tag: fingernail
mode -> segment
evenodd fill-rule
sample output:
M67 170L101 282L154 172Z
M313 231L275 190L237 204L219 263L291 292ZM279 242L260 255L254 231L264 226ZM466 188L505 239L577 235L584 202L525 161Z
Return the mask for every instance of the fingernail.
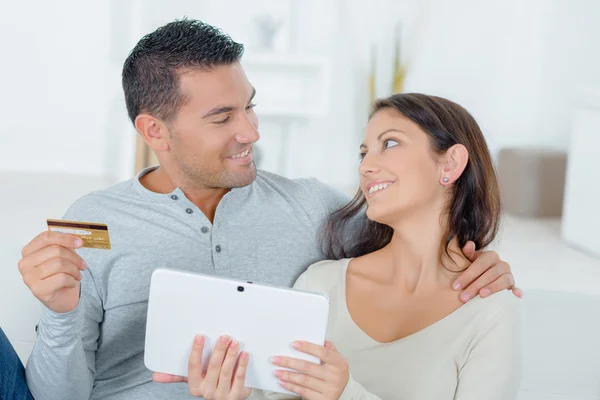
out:
M87 264L83 259L82 261L81 266L83 270L87 269Z
M236 348L239 344L239 342L235 340L234 339L231 343L231 347L234 348Z
M456 284L455 282L453 286L452 286L454 290L459 290L461 288L461 284L457 282Z
M281 360L280 357L276 356L276 357L271 358L271 361L272 363L277 365L280 364Z
M278 383L283 387L287 387L287 383L283 381L279 380Z
M204 339L202 335L197 335L195 339L195 343L199 345L201 345L203 341L203 339Z
M522 291L518 290L517 291L517 295L519 298L523 298L523 294Z
M227 336L222 336L220 340L222 344L223 343L224 344L228 342L229 341L229 337Z
M83 245L83 241L80 239L76 239L74 242L74 246L77 247L81 247Z
M249 354L246 352L242 352L240 355L240 360L244 360L244 361L248 359L249 358Z
M301 343L296 341L297 342L293 342L293 347L296 349L300 349L301 347Z
M461 296L461 300L465 302L469 300L471 296L470 295L469 293L463 293Z
M491 294L491 290L486 288L481 291L481 296L484 297L489 296Z
M283 372L280 370L276 370L275 372L274 370L274 375L278 378L282 378L283 376Z

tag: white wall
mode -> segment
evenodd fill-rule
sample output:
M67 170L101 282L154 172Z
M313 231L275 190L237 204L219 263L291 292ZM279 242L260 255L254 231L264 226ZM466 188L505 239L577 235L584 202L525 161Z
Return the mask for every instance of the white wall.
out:
M2 126L0 133L0 170L23 171L41 171L101 175L106 172L106 122L108 110L105 69L108 55L109 9L106 2L84 2L73 0L58 2L2 2L0 6L0 34L3 38L3 53L0 74Z
M585 85L600 85L600 52L597 47L600 40L600 2L593 0L506 0L501 2L472 0L429 0L420 3L415 12L414 1L411 7L390 7L398 18L405 21L406 36L418 32L412 37L406 37L403 46L409 50L411 55L405 89L441 95L455 100L470 110L482 126L494 153L506 146L545 146L567 150L572 110L573 92ZM423 9L427 11L416 29L414 24ZM382 29L389 31L393 28L389 21ZM389 68L381 73L389 79Z
M600 35L600 2L593 0L506 0L501 2L473 0L345 0L265 1L257 4L234 0L210 1L181 0L174 2L151 0L83 2L68 0L59 3L35 2L36 13L30 13L32 3L4 2L0 11L0 33L15 40L5 42L7 61L0 65L0 83L4 89L0 102L4 124L0 136L0 170L72 172L128 178L132 174L135 133L127 119L120 84L120 66L141 35L172 19L186 15L218 25L247 46L249 55L256 51L253 18L268 10L289 23L277 41L277 49L329 58L333 65L330 112L326 117L306 120L291 136L288 149L290 170L280 171L290 176L314 176L339 187L351 187L356 179L357 153L368 111L368 76L373 45L378 56L378 95L388 95L391 75L394 25L402 20L405 52L411 56L405 90L426 92L450 97L467 107L482 125L494 153L504 146L546 146L567 149L573 91L584 85L600 85L600 52L596 51ZM280 141L280 126L262 117L262 145L267 166L274 168ZM22 24L22 15L27 15L27 25Z
M563 146L568 145L576 108L582 96L582 91L600 91L600 9L600 2L596 0L556 0L547 25L547 35L545 43L544 58L540 69L544 81L538 97L537 128L550 140Z
M587 100L582 97L579 108L576 112L573 119L572 134L569 150L569 160L567 172L562 230L562 237L566 242L591 254L600 257L600 237L597 232L600 227L600 214L597 207L600 203L600 187L595 183L600 181L600 169L593 167L597 162L598 156L597 152L600 147L600 90L594 99L591 94Z
M293 147L300 156L295 164L301 166L287 174L293 176L314 175L333 185L347 187L353 185L357 166L357 147L362 137L368 111L368 77L373 50L377 56L377 96L390 95L394 32L396 22L402 21L402 50L409 67L405 90L441 95L457 101L471 111L482 126L494 156L502 147L541 146L567 150L573 109L574 94L583 86L600 86L600 52L596 50L600 39L600 2L592 0L508 0L501 2L473 0L434 0L418 1L378 0L371 2L349 0L342 2L320 2L330 4L329 12L316 13L314 2L304 2L305 10L313 9L313 15L328 16L329 23L303 18L304 23L300 28L298 49L318 54L330 54L333 64L332 96L331 113L325 118L308 121Z
M492 2L488 1L460 0L451 2L436 1L432 9L422 43L423 48L415 59L407 77L406 91L417 91L435 94L450 98L469 109L482 126L493 152L506 145L522 145L545 139L534 129L533 116L539 94L540 76L539 64L543 56L545 14L543 3L551 3L543 0Z

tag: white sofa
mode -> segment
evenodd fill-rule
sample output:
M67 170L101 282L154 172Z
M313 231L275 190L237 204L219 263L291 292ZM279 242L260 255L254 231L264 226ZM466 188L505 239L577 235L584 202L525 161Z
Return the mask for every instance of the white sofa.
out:
M525 344L524 373L519 400L600 400L600 296L578 294L544 290L528 290L523 300L525 312Z

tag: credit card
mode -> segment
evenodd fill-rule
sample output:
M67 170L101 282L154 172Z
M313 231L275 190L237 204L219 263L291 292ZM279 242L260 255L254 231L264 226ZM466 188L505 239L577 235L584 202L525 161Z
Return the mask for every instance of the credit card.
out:
M110 239L107 225L99 223L62 220L51 219L47 219L48 230L70 234L79 237L84 242L83 247L99 249L111 249Z

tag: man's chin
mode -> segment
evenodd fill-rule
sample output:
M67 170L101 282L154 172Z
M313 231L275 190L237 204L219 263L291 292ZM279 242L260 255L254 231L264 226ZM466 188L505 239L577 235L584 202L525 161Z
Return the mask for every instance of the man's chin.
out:
M238 188L247 186L254 182L256 178L257 172L254 162L253 162L245 166L246 171L232 171L227 175L229 175L227 181L228 185L227 186L231 188Z

